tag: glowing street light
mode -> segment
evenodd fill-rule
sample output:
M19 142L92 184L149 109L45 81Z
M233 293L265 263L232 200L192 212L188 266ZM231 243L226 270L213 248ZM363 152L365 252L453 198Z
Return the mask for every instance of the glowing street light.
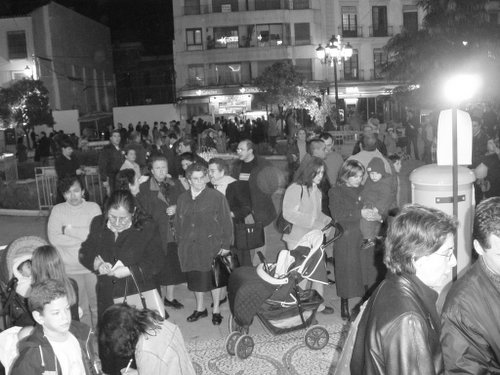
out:
M339 116L339 106L338 89L337 66L339 64L344 60L351 58L354 51L349 43L345 44L342 40L341 36L337 35L336 37L334 36L327 42L324 48L320 43L316 51L316 55L322 64L328 64L334 68L334 83L335 93L336 115L337 124L339 124L340 117Z
M451 105L452 103L452 182L453 216L458 219L458 157L457 134L457 107L462 103L473 98L480 88L481 81L478 75L468 74L459 74L448 79L444 84L443 91L444 96ZM458 242L458 237L455 233L454 240L454 254L457 258ZM456 265L453 269L453 281L457 280L457 268Z

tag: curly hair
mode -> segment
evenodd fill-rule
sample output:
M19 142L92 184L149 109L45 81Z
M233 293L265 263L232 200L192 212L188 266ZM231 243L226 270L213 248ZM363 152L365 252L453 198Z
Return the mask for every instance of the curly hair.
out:
M482 248L486 250L491 248L490 235L493 234L500 237L500 197L492 197L481 202L476 208L473 229L473 238L478 241Z
M385 242L385 250L384 263L391 272L398 274L406 273L414 275L416 271L412 261L436 252L444 243L449 235L454 235L458 224L457 220L441 211L434 208L427 207L417 204L411 204L403 207L401 213L395 218L390 227Z
M134 170L130 168L125 168L127 169L120 170L116 175L115 181L116 189L117 190L129 190L130 192L130 185L134 184L136 179L135 176L135 172Z
M160 324L164 319L154 311L146 309L140 310L125 304L115 304L105 310L99 324L98 330L99 334L99 347L102 348L110 354L122 357L130 357L134 355L136 345L141 335L146 334L154 335L156 330L160 329Z

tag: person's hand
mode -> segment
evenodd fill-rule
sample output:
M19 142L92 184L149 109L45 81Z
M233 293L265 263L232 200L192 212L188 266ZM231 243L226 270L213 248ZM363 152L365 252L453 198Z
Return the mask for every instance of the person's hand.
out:
M297 157L295 154L290 155L292 156L293 163L294 162L296 162L298 158Z
M141 184L149 180L149 176L143 175L141 175L138 180L139 184Z
M225 256L229 254L230 252L230 250L225 249L221 249L218 253L218 255Z
M97 270L100 276L101 275L110 275L112 267L111 263L107 262L102 262L98 265Z
M368 208L363 208L361 211L361 216L365 219L369 221L373 221L374 219L374 212L372 209Z
M119 266L112 270L111 269L107 276L113 276L120 279L123 278L127 277L131 275L130 269L128 267L124 266Z
M176 211L176 205L173 205L169 206L166 210L167 215L170 216L175 215Z
M63 225L62 228L62 232L63 236L65 234L67 234L67 232L71 227L71 225L67 224L69 225Z

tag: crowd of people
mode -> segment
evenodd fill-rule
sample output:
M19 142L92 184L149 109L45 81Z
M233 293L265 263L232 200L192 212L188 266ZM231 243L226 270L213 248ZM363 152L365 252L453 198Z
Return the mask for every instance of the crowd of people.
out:
M500 249L500 198L495 198L498 145L482 135L481 119L473 116L473 164L481 194L475 216L474 247L480 258L451 289L441 312L436 303L456 262L452 246L458 222L437 209L408 204L400 174L402 165L409 157L418 159L418 140L414 142L409 134L422 134L410 112L406 143L395 143L396 128L381 131L381 123L371 118L352 154L346 160L334 148L334 138L330 132L309 133L298 127L288 146L288 180L285 173L257 153L256 142L277 141L269 123L259 120L239 128L234 121L217 121L212 129L200 119L180 134L165 124L154 124L152 131L121 126L109 130L109 142L99 154L99 173L108 194L104 208L86 200L81 167L73 158L71 142L61 141L61 154L56 162L61 202L54 207L47 222L50 245L36 248L31 258L31 270L19 269L32 275L28 301L35 327L19 345L20 355L12 366L12 375L62 370L62 374L94 373L98 356L105 374L118 374L131 364L141 374L194 374L179 328L168 322L168 310L186 307L176 294L176 286L185 283L197 302L186 321L191 323L210 316L204 301L205 294L211 292L211 323L217 327L224 320L219 306L227 301L226 289L214 286L210 267L215 256L236 253L242 265L253 266L259 262L256 252L261 251L272 263L283 244L291 251L310 230L322 229L329 238L328 224L334 221L342 225L345 234L327 250L323 270L310 286L326 297L327 262L333 263L337 294L341 299L341 318L356 321L351 350L352 359L347 365L354 374L387 374L460 372L469 373L494 373L500 371L498 298L500 271L496 258ZM126 294L129 277L136 279L140 291L159 289L165 309L165 319L157 312L115 304L116 299ZM267 243L261 248L247 250L234 247L234 223L261 222ZM225 151L234 150L238 158L231 163L220 157L205 159L198 154L198 145L219 151L221 141ZM90 331L84 327L98 328L99 351L81 350ZM279 210L292 227L290 233L277 233L275 223ZM317 312L333 314L332 301L325 300ZM281 204L275 202L278 190L285 191ZM360 302L351 309L348 300L356 298Z

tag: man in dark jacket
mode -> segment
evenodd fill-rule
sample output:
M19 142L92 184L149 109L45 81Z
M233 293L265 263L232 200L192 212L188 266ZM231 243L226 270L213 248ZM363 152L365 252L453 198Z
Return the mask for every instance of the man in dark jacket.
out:
M110 139L110 143L103 148L99 155L98 165L101 178L104 187L106 188L108 196L110 196L114 189L114 185L116 173L119 171L124 161L124 156L120 146L121 137L119 129L115 129L111 132Z
M370 297L359 323L350 364L351 373L358 375L370 375L443 374L443 359L439 340L440 332L439 316L436 307L437 296L448 282L452 267L457 264L453 252L453 241L457 223L453 218L439 210L418 205L407 205L394 220L389 230L386 241L386 251L384 261L388 269L386 278Z
M281 171L276 168L267 160L254 154L253 143L249 140L244 140L238 143L237 154L240 159L234 163L232 176L237 180L247 182L252 210L253 217L256 222L262 222L264 228L266 240L266 245L262 248L264 255L268 255L274 244L269 241L275 233L273 224L277 214L272 198L273 193L284 183L284 178L281 173ZM254 254L257 249L252 251L251 257ZM274 261L274 259L269 260Z
M92 332L89 327L82 323L71 320L69 306L64 285L58 280L48 279L33 286L28 300L30 309L37 324L29 336L19 343L19 355L12 367L10 374L17 375L62 374L97 374L100 369L97 353L93 351L97 346Z
M442 323L441 341L446 373L461 374L500 374L500 197L493 197L482 202L477 206L474 225L474 247L479 255L479 259L459 280L454 283L447 296L441 317Z

